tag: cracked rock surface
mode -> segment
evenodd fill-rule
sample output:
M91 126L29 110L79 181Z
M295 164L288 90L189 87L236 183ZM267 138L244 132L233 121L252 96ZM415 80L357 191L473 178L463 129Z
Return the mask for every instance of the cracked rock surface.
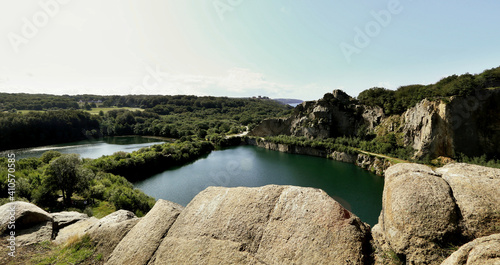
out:
M209 187L195 197L181 213L171 228L149 264L312 264L364 264L369 258L369 226L345 209L322 190L302 187L269 185L257 188L233 188Z

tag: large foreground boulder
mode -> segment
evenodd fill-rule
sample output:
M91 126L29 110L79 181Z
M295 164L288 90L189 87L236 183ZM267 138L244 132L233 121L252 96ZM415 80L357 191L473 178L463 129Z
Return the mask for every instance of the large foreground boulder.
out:
M258 188L233 188L209 187L194 198L179 216L151 260L149 264L363 264L369 260L369 226L347 210L321 190L310 188L271 185Z
M108 261L106 264L114 264L118 265L131 264L147 264L155 252L168 231L184 207L174 203L160 199L156 203L154 207L136 224L133 227L117 245L112 252Z
M392 259L402 260L408 264L438 264L451 254L452 246L458 246L478 237L492 235L500 232L500 170L474 165L454 163L435 170L423 165L413 164L398 164L389 168L386 172L385 185L383 195L383 207L378 223L372 230L372 234L376 248L376 264L387 264ZM448 264L484 264L480 263L459 263L477 259L468 258L463 249L459 255L463 258L454 258L461 262ZM500 248L496 248L493 252L481 252L483 256L500 255ZM472 253L472 248L463 248ZM496 243L487 246L497 246Z
M500 264L500 234L496 234L485 237L482 237L475 240L466 244L461 247L443 262L441 265L496 265Z
M374 228L373 236L378 244L388 244L388 246L378 246L382 249L392 249L394 253L409 264L434 264L443 258L440 246L454 238L458 227L458 216L451 189L447 183L429 167L415 164L398 164L387 169L383 197L383 207L378 223Z
M453 191L454 197L459 208L463 219L461 223L463 234L470 239L476 238L489 235L496 233L500 233L500 169L490 168L481 166L466 164L457 163L450 164L436 170L436 172L442 174L443 179L447 181Z

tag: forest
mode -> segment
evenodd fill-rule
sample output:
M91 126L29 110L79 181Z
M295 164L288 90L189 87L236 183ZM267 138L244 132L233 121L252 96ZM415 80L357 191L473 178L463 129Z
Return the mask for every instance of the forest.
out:
M401 86L395 91L380 87L376 87L365 90L358 95L358 100L362 104L382 107L386 115L397 114L401 114L409 108L414 106L423 99L445 99L451 96L467 96L472 94L478 89L492 88L500 86L500 67L487 70L479 74L473 75L468 73L461 75L453 75L443 78L435 84L425 85L415 85Z
M108 96L95 101L104 100L102 104L118 107L106 111L100 111L98 116L89 114L88 110L76 109L56 109L41 111L19 112L28 99L25 94L19 94L19 98L11 98L15 111L0 112L0 151L26 147L61 143L105 136L138 135L178 138L193 136L215 138L228 134L235 134L252 128L266 118L284 116L288 115L292 108L274 101L266 99L246 99L211 97L181 96ZM72 100L87 100L91 98L101 98L90 96L74 96ZM140 107L140 110L119 109L118 106ZM47 96L44 103L56 101L53 96ZM67 96L58 96L62 98L67 100Z

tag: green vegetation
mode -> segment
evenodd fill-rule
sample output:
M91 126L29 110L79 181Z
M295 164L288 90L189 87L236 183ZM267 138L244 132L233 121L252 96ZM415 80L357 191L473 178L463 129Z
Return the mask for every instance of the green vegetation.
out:
M96 115L90 115L88 110L65 109L20 113L12 111L8 112L0 112L0 150L5 150L33 146L60 143L107 136L133 135L154 136L176 138L196 136L202 138L208 137L213 138L227 134L235 134L252 128L266 118L288 115L292 108L271 100L259 99L243 99L212 97L180 96L114 96L100 97L96 96L105 108L95 108L89 111ZM30 106L23 105L29 96L25 94L0 94L7 95L12 102L1 105L6 110L11 107L19 110ZM93 97L86 95L87 99L83 96L61 97L65 100L86 100ZM45 95L40 98L49 102L58 96Z
M311 147L328 151L329 153L334 151L343 152L351 154L363 153L363 151L379 154L383 154L405 160L411 160L414 151L412 147L404 147L402 143L398 142L396 136L392 133L385 135L376 137L371 140L365 140L358 137L342 137L323 139L312 140L302 137L287 136L283 135L264 138L267 140L274 143L300 146Z
M61 110L57 111L35 112L30 112L26 114L10 113L0 113L0 131L2 132L0 136L0 150L5 150L33 146L60 143L85 139L90 135L96 135L100 128L99 120L97 116L93 116L82 111L74 110Z
M202 141L194 139L188 139L185 141L177 141L174 143L167 143L159 145L155 145L147 148L143 148L137 151L131 153L119 152L109 156L105 156L89 161L89 165L94 169L119 175L126 177L130 181L135 181L146 178L155 173L164 171L170 167L182 165L198 158L211 152L216 147L211 143L206 141Z
M126 209L134 212L140 217L154 205L155 200L134 187L129 181L123 177L95 169L91 164L91 160L86 159L82 160L76 154L64 155L54 151L48 151L40 158L33 158L21 159L16 162L15 181L16 187L15 194L16 200L22 200L29 201L50 211L58 211L70 209L100 216L107 214L117 209ZM2 198L8 197L7 174L7 158L1 157L0 162L0 189Z
M457 160L458 161L464 163L473 164L490 167L495 168L500 168L500 160L492 158L490 160L485 154L479 157L469 157L463 154L459 154Z
M102 260L102 255L96 252L96 247L89 236L87 234L81 238L76 237L69 240L67 244L63 246L57 246L52 243L48 242L41 243L42 246L47 252L40 256L35 256L28 262L26 264L70 264L79 264L86 262L89 264L93 264L94 262L98 262Z
M466 96L474 94L477 90L500 86L500 67L487 70L480 74L474 75L467 73L459 76L455 75L443 78L437 83L429 85L415 85L403 86L394 91L379 87L371 88L360 93L358 98L362 104L383 107L385 114L401 114L409 108L414 106L423 99L445 99L451 96Z

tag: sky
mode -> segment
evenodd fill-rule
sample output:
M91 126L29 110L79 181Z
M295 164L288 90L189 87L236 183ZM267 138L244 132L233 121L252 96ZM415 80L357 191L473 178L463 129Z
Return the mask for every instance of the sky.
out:
M188 1L166 0L0 0L0 92L19 93L125 95L134 94L174 95L179 94L239 97L260 96L314 100L335 89L342 89L353 97L366 89L377 86L392 89L411 84L430 84L452 74L479 73L486 69L500 66L500 1L445 0L439 1L405 0L310 0L192 0Z

